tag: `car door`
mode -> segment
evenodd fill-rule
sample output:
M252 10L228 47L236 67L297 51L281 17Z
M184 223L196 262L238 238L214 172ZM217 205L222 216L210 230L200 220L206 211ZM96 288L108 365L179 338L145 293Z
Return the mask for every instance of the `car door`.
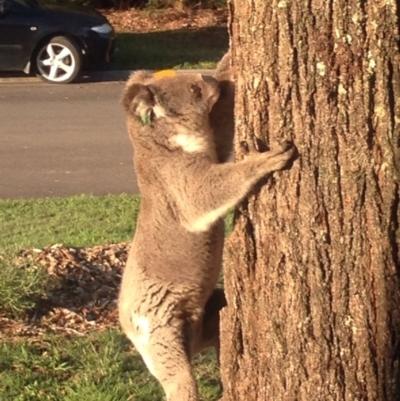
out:
M31 11L29 3L22 0L15 1L13 0L0 0L0 70L6 71L23 70L26 66L29 60L31 50L28 42L33 30L38 29L32 24Z

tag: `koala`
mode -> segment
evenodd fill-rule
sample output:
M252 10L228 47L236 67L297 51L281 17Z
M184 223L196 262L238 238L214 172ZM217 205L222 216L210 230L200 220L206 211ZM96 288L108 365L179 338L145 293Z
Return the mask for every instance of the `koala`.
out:
M214 77L219 81L220 95L217 102L213 107L210 114L210 124L215 134L215 141L217 154L219 162L223 163L231 160L233 155L234 123L234 113L235 87L233 79L233 70L231 64L231 54L229 50L222 58L220 62L218 63Z
M135 233L123 274L118 304L121 327L142 357L151 374L160 382L168 401L199 401L198 392L191 365L193 355L210 346L219 347L219 311L226 303L223 291L215 288L221 267L224 238L224 215L244 199L260 180L274 171L284 168L293 156L294 148L293 144L285 143L268 152L253 155L237 163L219 163L226 157L218 157L218 146L210 122L210 115L220 96L220 83L212 77L196 74L157 77L148 72L140 71L132 75L123 91L122 104L127 114L127 128L134 150L134 164L142 200Z

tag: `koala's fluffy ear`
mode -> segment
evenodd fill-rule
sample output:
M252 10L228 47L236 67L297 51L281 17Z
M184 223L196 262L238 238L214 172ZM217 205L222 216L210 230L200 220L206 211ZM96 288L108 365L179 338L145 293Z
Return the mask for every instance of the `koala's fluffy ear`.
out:
M126 112L132 113L136 115L143 121L150 120L153 108L155 106L155 102L154 95L149 86L140 83L136 83L128 86L125 90L122 97L122 104Z

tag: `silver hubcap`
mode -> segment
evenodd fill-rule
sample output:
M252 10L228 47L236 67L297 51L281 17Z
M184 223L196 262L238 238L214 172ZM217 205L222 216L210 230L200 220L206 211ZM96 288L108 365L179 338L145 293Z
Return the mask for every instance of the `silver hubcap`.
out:
M55 43L51 43L47 45L47 47L42 49L38 55L37 60L37 66L41 75L50 81L57 82L62 82L68 80L74 73L76 65L76 61L73 55L69 49L63 45Z

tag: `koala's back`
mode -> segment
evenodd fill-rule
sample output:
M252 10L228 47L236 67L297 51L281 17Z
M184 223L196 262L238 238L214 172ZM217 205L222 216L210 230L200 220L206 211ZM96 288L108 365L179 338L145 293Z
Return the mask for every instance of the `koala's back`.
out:
M182 218L179 214L178 207L173 200L169 199L168 192L162 193L162 187L159 186L155 188L158 192L152 199L143 195L137 223L135 236L133 242L137 246L135 260L143 266L149 274L162 278L183 282L187 281L194 285L197 281L201 286L203 281L208 281L208 270L215 270L221 261L216 256L223 246L224 225L222 220L206 232L190 232L182 223Z
M233 79L233 74L231 64L231 53L227 52L219 63L216 70L215 77L218 80L220 88L220 95L210 114L210 123L215 133L216 149L219 161L220 162L225 162L232 159L233 153L234 129L234 113L235 91L235 85Z

